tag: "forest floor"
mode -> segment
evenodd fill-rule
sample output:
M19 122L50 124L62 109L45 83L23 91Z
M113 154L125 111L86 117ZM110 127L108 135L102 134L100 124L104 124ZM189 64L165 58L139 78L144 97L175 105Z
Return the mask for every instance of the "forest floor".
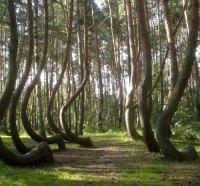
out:
M45 185L52 186L50 185L83 186L99 186L119 185L123 186L146 185L152 186L157 185L163 186L167 185L200 186L200 162L199 160L192 162L172 162L165 160L161 154L152 154L147 151L143 143L139 142L133 142L123 133L107 133L105 134L98 134L92 136L95 146L94 148L85 148L75 145L66 145L68 150L62 151L54 150L54 156L55 162L51 165L41 165L28 168L12 168L0 163L0 168L2 166L4 170L0 169L0 181L0 185L9 185L12 181L12 185ZM13 182L13 180L18 180L18 182ZM181 148L182 144L177 145ZM4 181L6 177L7 182ZM200 148L197 147L198 151Z

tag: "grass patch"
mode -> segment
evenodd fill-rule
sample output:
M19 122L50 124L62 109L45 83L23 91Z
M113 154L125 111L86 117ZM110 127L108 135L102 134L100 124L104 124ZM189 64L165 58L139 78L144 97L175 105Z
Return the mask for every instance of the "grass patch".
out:
M6 165L2 162L0 162L0 185L25 186L51 186L49 185L85 186L92 185L105 186L115 185L120 186L149 185L160 185L164 186L177 185L198 185L200 182L200 173L199 169L200 165L200 161L192 162L184 162L180 163L167 161L163 159L161 154L152 154L148 152L142 142L132 142L126 133L122 133L109 131L109 132L102 134L94 134L90 135L95 144L96 148L92 149L85 149L81 148L76 145L66 145L68 149L66 152L62 152L62 154L58 154L61 158L58 163L57 159L54 165L49 166L25 167L24 168L12 167ZM14 147L11 138L3 135L3 140L13 151ZM21 138L29 147L36 143L25 135ZM184 147L185 143L176 142L175 145L180 149ZM200 153L200 147L198 144L197 149ZM50 147L56 149L56 144ZM73 150L75 153L69 154ZM78 156L76 153L77 152L81 153ZM62 157L66 160L62 162Z

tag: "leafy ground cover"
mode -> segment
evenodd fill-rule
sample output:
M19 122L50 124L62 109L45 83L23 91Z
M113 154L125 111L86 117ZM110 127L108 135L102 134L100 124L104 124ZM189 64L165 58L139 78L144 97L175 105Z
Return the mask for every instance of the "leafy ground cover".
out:
M121 133L107 132L109 133L91 135L96 147L87 149L71 144L66 144L68 150L64 151L57 151L55 146L51 146L54 151L54 157L55 161L54 164L48 165L41 165L30 167L25 167L21 168L8 166L1 162L0 163L0 185L25 186L49 186L53 185L60 186L97 186L106 186L113 185L122 186L147 185L151 186L158 185L162 186L175 185L200 185L200 162L199 160L192 162L183 162L181 163L164 160L162 154L152 154L148 152L142 142L132 142L125 133ZM3 139L10 148L14 150L12 141L9 137L3 136ZM24 142L28 145L33 145L34 143L30 138L23 137ZM176 144L179 148L183 148L185 145L184 143L176 142ZM196 146L199 153L200 151L200 146Z

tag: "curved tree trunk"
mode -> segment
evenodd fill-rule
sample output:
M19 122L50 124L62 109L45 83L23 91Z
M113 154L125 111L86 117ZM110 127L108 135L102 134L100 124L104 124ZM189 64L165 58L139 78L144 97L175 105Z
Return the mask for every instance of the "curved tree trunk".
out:
M168 96L169 98L177 81L178 73L178 66L176 50L175 44L175 35L173 30L172 23L170 15L169 4L168 6L169 1L167 0L161 0L162 3L164 14L165 29L166 29L168 45L169 49L170 59L170 81L169 94ZM168 133L168 134L170 138L172 134L170 124L169 126Z
M80 86L76 92L74 94L61 109L60 112L60 121L67 135L71 140L71 141L79 144L83 146L87 146L88 147L93 146L93 144L90 137L79 137L72 133L68 126L67 121L67 114L65 114L75 100L80 94L84 89L89 77L89 73L88 54L88 37L87 32L88 28L87 23L87 2L85 2L85 9L84 26L84 46L85 52L84 50L85 57L84 55L85 71L85 75L83 80Z
M125 110L125 116L126 126L128 133L132 140L137 141L142 140L142 136L139 135L134 126L134 118L135 112L133 107L134 103L133 98L134 100L134 92L132 91L130 91L126 97Z
M42 55L41 62L36 74L33 79L31 83L28 87L25 93L25 95L22 103L21 112L22 121L25 129L31 138L38 142L46 141L47 143L52 144L57 143L59 147L61 150L65 149L65 145L61 134L56 134L55 136L49 137L45 137L41 136L34 131L31 126L31 124L28 118L27 111L28 104L31 94L39 80L40 80L40 76L44 67L46 62L46 58L48 46L48 5L47 0L44 0L45 21L44 30L44 43Z
M151 127L149 110L148 107L148 96L147 94L149 90L149 77L151 77L151 51L149 37L146 24L144 7L145 5L145 0L139 1L141 0L136 0L136 4L137 8L139 25L140 34L142 46L143 56L143 73L141 83L138 89L138 104L139 114L141 125L144 143L145 143L147 147L150 152L159 152L159 147L154 136L154 134Z
M15 10L14 1L12 0L8 0L8 8L10 23L10 35L9 56L9 67L8 78L4 93L6 92L7 93L6 97L3 93L0 99L0 108L5 108L1 110L2 118L5 113L9 105L15 85L16 80L17 76L17 70L18 70L16 61L17 57L18 41L17 28ZM0 159L1 159L6 163L12 165L24 166L25 165L30 165L41 162L41 161L46 162L53 162L53 158L52 153L48 145L49 144L43 143L39 144L31 151L24 155L16 155L14 154L6 147L1 138L0 139ZM6 100L2 100L5 99L6 98ZM1 122L1 117L0 120Z
M9 0L8 3L8 8L10 19L10 34L9 53L9 67L7 79L4 89L1 95L0 102L0 121L2 121L7 110L8 109L15 86L17 74L17 65L16 61L17 57L18 43L17 29L16 20L15 10L14 3L12 0ZM10 10L11 9L13 10Z
M71 37L72 31L72 26L73 16L73 12L74 0L71 0L70 5L70 13L68 22L68 26L66 25L68 29L67 40L67 45L65 53L65 57L61 73L60 74L58 80L53 89L52 92L48 105L47 110L47 115L48 123L52 129L55 133L61 133L64 139L68 141L70 141L70 138L66 135L68 134L64 133L63 134L60 130L56 125L54 122L52 114L53 103L55 98L56 93L57 93L60 86L62 82L64 75L65 72L70 59L71 41L72 35Z
M26 147L19 137L19 134L17 128L16 119L17 105L22 92L25 84L28 78L31 67L32 61L33 61L34 45L33 26L33 15L32 6L32 2L31 0L27 2L28 8L28 29L29 37L28 56L26 64L24 73L20 82L18 86L13 95L11 104L10 109L9 121L10 123L10 129L13 141L18 151L22 153L23 154L27 153L30 149Z
M4 161L7 164L15 166L21 166L34 165L42 162L43 163L52 163L53 161L53 157L52 152L47 143L45 142L43 142L39 144L30 151L27 153L23 155L16 155L13 153L6 147L1 138L0 139L0 159Z
M198 0L191 0L189 3L189 14L188 18L190 19L189 27L190 29L187 44L186 54L184 60L183 69L180 74L179 76L176 84L164 110L163 111L160 115L157 121L157 138L161 149L165 157L170 160L181 161L188 159L195 159L199 156L198 155L194 148L191 147L184 152L179 152L173 145L170 141L168 135L167 136L168 127L170 124L172 120L172 118L177 108L181 98L184 92L189 77L191 73L193 64L195 59L195 53L196 49L198 32L199 20L199 5Z

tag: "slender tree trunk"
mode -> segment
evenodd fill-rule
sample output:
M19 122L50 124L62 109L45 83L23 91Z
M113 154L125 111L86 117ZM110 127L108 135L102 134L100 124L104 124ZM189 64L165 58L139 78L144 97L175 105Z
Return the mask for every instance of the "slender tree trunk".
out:
M18 129L17 131L16 116L18 107L17 106L25 84L27 80L31 69L31 65L33 60L34 46L33 25L33 16L32 5L32 1L28 1L28 33L29 38L28 55L27 62L25 68L24 73L20 82L13 95L10 110L9 120L10 122L10 129L13 141L15 145L19 152L20 152L23 154L27 153L29 150L24 144L21 140L19 136Z
M134 103L134 96L135 90L137 87L137 63L136 50L134 38L135 36L133 22L131 7L131 1L129 0L125 0L126 10L127 15L128 33L129 43L130 49L131 70L130 78L129 79L130 83L128 92L126 97L125 114L126 125L128 132L130 136L133 140L141 140L142 138L137 132L134 126L134 115L136 115L133 107Z
M38 142L45 141L51 144L57 143L60 149L65 149L65 145L62 137L61 134L57 134L54 136L48 138L41 136L35 132L35 130L31 127L31 123L28 117L27 113L28 103L30 99L31 94L33 91L40 78L40 76L44 67L46 63L46 58L48 47L48 4L47 0L44 0L45 21L44 24L44 43L43 47L42 56L40 63L40 65L37 71L37 72L33 78L32 82L30 84L27 88L25 92L25 93L21 108L21 115L23 124L26 131L31 137L33 139Z
M99 93L98 97L99 95L99 103L97 123L99 131L102 131L103 129L102 122L103 122L102 118L103 110L103 88L101 66L100 53L100 49L99 42L100 42L98 37L98 33L97 29L96 20L94 9L94 0L92 0L92 15L94 31L95 43L95 54L97 65L99 78L98 76Z
M42 94L41 81L39 78L37 85L37 107L38 113L39 129L39 134L42 136L46 137L45 131L45 127L43 117L43 109ZM34 0L34 5L35 21L34 29L35 43L35 57L37 69L39 66L40 59L39 54L40 50L39 47L39 43L38 26L38 22L39 18L38 11L38 0Z
M77 31L78 47L78 59L80 67L80 82L82 82L84 78L84 66L83 61L82 44L82 39L81 34L82 36L81 32L80 25L81 18L80 20L80 2L81 1L77 0ZM79 135L83 135L83 131L84 117L84 110L85 94L83 90L81 94L80 93L79 110L79 116L80 114L79 120L78 133Z
M110 17L110 22L112 39L113 49L114 64L115 72L115 79L117 83L118 97L118 122L118 127L119 129L122 125L123 117L123 91L122 76L121 78L122 71L120 63L120 47L119 30L119 26L118 21L119 23L118 16L118 12L119 12L118 7L118 3L116 0L116 18L114 21L113 17L113 13L111 5L110 0L108 0L108 4Z
M164 12L164 16L165 26L167 34L167 38L169 47L170 58L171 62L170 75L171 75L170 80L170 82L169 97L171 93L172 92L177 80L178 74L178 70L177 57L175 43L174 35L172 26L172 22L170 16L170 12L168 4L169 0L162 0L162 3Z
M71 97L63 107L61 108L60 113L60 121L66 133L72 141L79 144L83 146L93 146L93 144L90 138L82 138L77 136L69 130L69 128L67 122L66 113L67 111L75 100L80 94L84 89L84 88L88 81L89 77L89 72L88 53L88 28L87 7L87 3L85 0L84 5L85 10L84 21L84 50L85 48L84 54L85 74L84 78L80 86L77 90Z
M139 26L141 41L142 45L143 59L143 71L141 83L138 89L138 104L139 114L142 131L144 143L145 143L147 147L150 152L157 152L159 151L159 147L155 139L154 134L151 127L149 110L148 109L148 99L147 94L149 90L149 79L147 78L151 77L151 49L147 27L145 17L145 11L144 7L145 3L144 0L136 0L137 11L138 15Z
M60 86L61 86L64 76L67 66L69 66L71 46L72 32L73 13L74 0L71 0L70 3L70 11L69 15L68 24L65 26L68 27L67 42L67 47L66 47L64 60L61 72L58 78L58 80L53 88L50 99L48 104L47 111L47 116L48 122L50 126L55 133L61 133L60 129L57 126L54 122L52 112L53 107L53 103L55 98L56 92L57 94ZM62 133L64 139L70 141L69 136L68 138L67 134ZM66 22L67 24L67 21Z

